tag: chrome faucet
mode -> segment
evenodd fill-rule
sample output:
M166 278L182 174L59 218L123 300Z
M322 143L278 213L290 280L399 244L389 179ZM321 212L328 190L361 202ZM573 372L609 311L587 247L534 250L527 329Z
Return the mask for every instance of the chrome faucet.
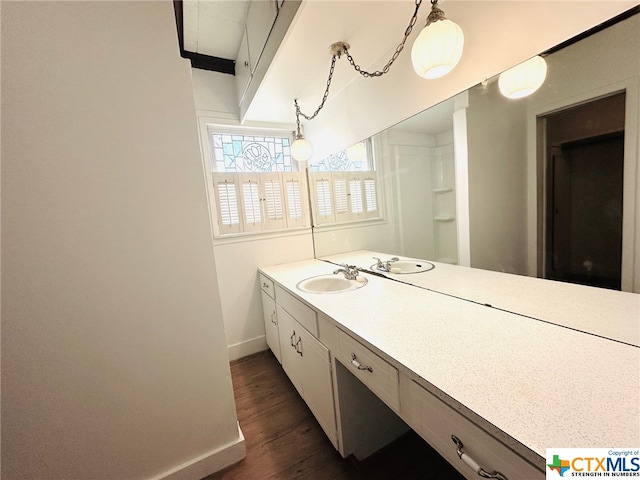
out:
M334 274L343 273L346 279L349 280L356 280L357 276L358 276L359 272L358 268L355 266L345 264L341 264L342 268L338 269L333 272Z
M390 272L391 268L391 263L399 261L399 257L394 257L390 259L383 262L377 257L373 257L377 262L376 264L376 268L381 271L388 272Z

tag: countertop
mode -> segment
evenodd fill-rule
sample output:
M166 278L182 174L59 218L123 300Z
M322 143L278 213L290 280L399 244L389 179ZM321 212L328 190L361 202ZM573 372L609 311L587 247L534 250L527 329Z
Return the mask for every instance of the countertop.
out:
M335 266L321 260L307 260L283 265L260 268L261 272L280 284L305 303L328 316L340 328L361 341L409 375L420 379L423 385L441 396L533 463L539 465L544 461L546 447L637 447L640 443L640 347L512 313L448 295L363 273L369 282L362 289L332 294L305 293L295 288L298 282L308 277L334 272ZM598 311L617 309L617 305L604 305ZM494 303L502 297L496 292ZM448 279L454 285L457 279Z
M640 295L631 293L504 273L429 261L436 266L432 271L416 274L401 274L385 273L389 278L423 288L454 296L569 328L575 329L640 347ZM326 257L326 260L335 263L346 263L369 269L375 263L374 256L385 260L395 256L384 253L362 250ZM415 260L410 257L399 257L403 259Z

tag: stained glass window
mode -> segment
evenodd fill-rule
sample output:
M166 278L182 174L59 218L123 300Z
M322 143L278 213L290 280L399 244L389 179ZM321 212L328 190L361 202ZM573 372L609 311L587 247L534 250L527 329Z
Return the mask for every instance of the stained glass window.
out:
M212 151L211 166L213 172L245 173L250 172L290 172L295 171L290 149L291 141L289 137L265 136L209 132L212 138Z
M347 172L345 171L358 172L369 171L374 170L373 163L373 156L371 155L370 142L366 140L346 149L338 152L318 162L315 162L309 165L310 172Z

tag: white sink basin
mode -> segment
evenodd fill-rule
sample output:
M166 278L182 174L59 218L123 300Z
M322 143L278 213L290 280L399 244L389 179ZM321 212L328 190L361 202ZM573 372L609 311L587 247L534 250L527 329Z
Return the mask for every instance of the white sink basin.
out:
M390 263L390 272L385 272L383 273L400 274L406 274L426 272L435 268L435 265L429 262L420 260L400 260ZM370 267L375 271L383 271L378 268L376 263Z
M300 282L295 286L300 290L309 293L338 293L357 289L362 287L367 284L367 279L363 277L358 277L358 280L347 280L344 276L335 274L327 274L308 278Z

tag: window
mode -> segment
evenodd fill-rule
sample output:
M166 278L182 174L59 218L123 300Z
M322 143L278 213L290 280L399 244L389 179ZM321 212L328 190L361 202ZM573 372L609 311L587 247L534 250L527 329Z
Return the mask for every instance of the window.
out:
M209 126L207 132L210 149L210 176L214 194L211 198L215 205L214 233L216 237L309 227L306 190L306 180L304 172L298 172L290 152L291 136L277 133L234 132L230 133L214 126Z
M313 220L315 226L343 223L364 220L377 219L381 217L378 205L378 185L372 150L371 142L368 140L330 156L322 161L309 166L309 177L311 185L311 194L313 205Z
M295 170L290 150L291 140L289 136L275 136L219 133L209 128L210 145L212 145L211 160L212 172L230 172L234 173L247 172L291 172Z

